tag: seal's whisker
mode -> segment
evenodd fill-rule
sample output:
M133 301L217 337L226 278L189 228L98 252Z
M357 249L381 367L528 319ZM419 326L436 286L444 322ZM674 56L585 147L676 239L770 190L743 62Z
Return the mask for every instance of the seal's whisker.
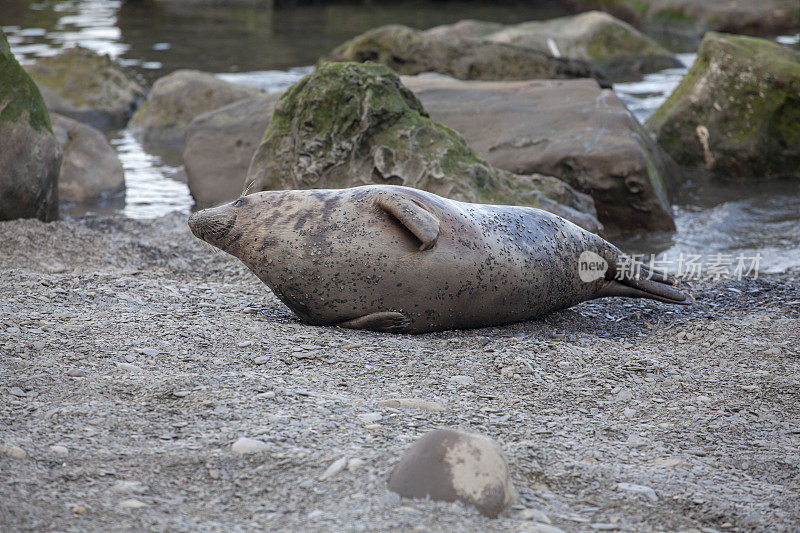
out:
M255 180L251 180L245 187L240 196L244 197L250 194L255 185Z

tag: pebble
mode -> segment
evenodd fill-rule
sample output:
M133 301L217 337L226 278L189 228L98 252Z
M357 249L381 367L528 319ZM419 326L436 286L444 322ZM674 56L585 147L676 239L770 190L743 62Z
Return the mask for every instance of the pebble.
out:
M364 426L364 429L371 431L374 431L379 429L382 427L381 424L373 423L372 424L368 424Z
M347 461L347 469L351 471L357 470L359 468L365 464L365 460L360 458L352 458Z
M268 362L270 357L266 356L259 356L253 359L254 363L258 365L262 365Z
M12 445L13 446L7 446L2 449L8 455L16 459L22 460L27 458L27 453L21 447Z
M740 385L741 389L747 392L758 392L761 388L757 385Z
M517 515L518 518L524 520L532 520L539 523L548 524L552 523L550 518L541 510L527 508L520 511Z
M241 348L249 347L249 346L253 345L253 341L251 340L247 340L249 341L244 341L237 343L237 346Z
M629 483L618 483L616 487L620 490L644 495L652 501L658 501L658 497L656 493L652 488L647 486Z
M397 398L377 401L378 405L394 408L410 407L422 410L436 412L446 411L447 407L441 403L417 398Z
M147 504L138 500L134 499L127 499L119 502L119 507L126 509L139 509L147 506Z
M246 307L241 311L246 314L257 314L258 312L259 311L255 308L251 307Z
M67 375L71 377L84 377L86 376L85 372L79 369L74 369L74 368L67 371Z
M265 442L255 439L240 437L236 442L231 445L231 452L241 455L264 451L269 447Z
M712 401L710 397L705 395L700 395L696 397L696 401L700 403L709 403Z
M323 481L330 478L334 476L343 470L348 465L348 461L346 457L342 457L335 461L320 475L319 480Z
M187 396L191 394L191 391L187 390L177 390L172 393L174 397L182 398Z
M37 341L33 342L33 348L37 350L41 350L45 348L46 347L46 343L45 342L40 340L41 341Z
M593 523L589 525L594 529L600 531L614 531L619 529L619 526L617 524L609 523Z
M363 423L368 424L380 421L383 417L381 413L373 412L365 413L357 415L359 419Z
M457 385L462 386L468 386L474 384L474 378L470 376L462 375L457 375L450 377L450 382Z
M50 445L50 450L58 455L59 455L63 456L68 454L68 450L65 446L59 445Z
M629 401L633 399L633 394L630 390L626 389L621 389L617 395L617 400L622 401Z
M521 530L520 528L519 533L565 533L563 530L555 526L543 523L535 523L530 525L525 525Z
M138 366L130 363L124 362L117 362L116 365L119 368L130 371L135 372L141 372L144 370Z
M633 418L636 414L636 410L632 408L628 407L623 410L623 415L627 418Z
M79 515L84 515L88 512L85 506L78 504L72 506L71 510L74 514Z
M138 481L121 480L114 484L111 488L112 491L119 494L125 494L134 493L141 494L147 491L148 487L142 483Z

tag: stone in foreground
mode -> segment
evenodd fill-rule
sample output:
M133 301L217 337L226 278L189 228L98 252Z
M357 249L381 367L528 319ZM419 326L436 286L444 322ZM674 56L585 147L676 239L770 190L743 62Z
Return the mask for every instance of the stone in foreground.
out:
M609 235L650 231L670 231L675 229L668 197L672 185L679 182L679 170L670 157L661 150L613 92L599 88L593 80L548 80L517 82L488 82L455 80L442 77L403 77L403 82L417 95L432 117L459 132L476 152L497 168L520 174L539 173L556 177L593 198L600 221Z
M49 110L90 125L103 130L124 127L139 102L144 96L144 89L125 72L121 66L106 56L81 47L74 47L65 50L54 56L42 58L26 69L38 85Z
M12 54L4 33L0 30L0 220L9 220L19 218L38 218L46 222L58 218L58 196L57 183L62 153L52 133L48 111L37 87Z
M131 120L130 128L137 137L146 142L161 142L176 145L183 144L188 126L194 118L202 114L243 99L257 95L262 91L257 88L228 82L217 78L211 74L193 70L179 70L157 80L146 99Z
M83 123L53 113L51 116L53 131L63 151L63 159L58 180L59 199L63 202L85 203L103 200L121 194L125 189L125 184L123 168L116 152L101 132Z
M458 501L475 506L483 515L495 518L517 499L509 474L509 468L497 443L486 436L449 429L440 429L428 433L422 437L404 454L390 476L389 489L403 497L414 498L430 498L437 501Z
M431 119L420 102L387 67L377 64L327 63L286 91L277 103L273 117L252 160L245 184L254 182L253 191L290 189L339 188L371 184L403 185L432 192L445 197L461 201L539 207L557 214L592 232L600 231L601 226L596 219L592 200L560 180L539 174L517 175L493 167L478 156L458 133Z
M763 39L709 32L704 38L694 63L678 87L645 124L653 131L657 141L678 163L688 166L703 167L714 175L725 178L800 177L800 52Z

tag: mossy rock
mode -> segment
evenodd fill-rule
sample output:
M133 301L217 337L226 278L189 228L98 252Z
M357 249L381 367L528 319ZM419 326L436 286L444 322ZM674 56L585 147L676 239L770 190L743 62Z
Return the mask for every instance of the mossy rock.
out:
M52 133L49 115L38 88L12 54L4 32L0 28L0 220L20 218L38 218L45 221L55 220L58 216L57 178L61 162L61 151Z
M42 58L25 68L40 88L49 110L101 129L111 129L124 127L137 105L144 96L144 89L118 64L105 55L101 55L78 46L66 49L54 56Z
M723 177L755 178L789 176L800 177L800 53L767 40L709 32L704 38L695 62L678 87L646 123L658 142L678 163L689 166L704 166L714 174Z
M475 34L480 35L490 28L482 29L481 23L472 23L481 27L468 29L434 28L425 32L400 25L391 25L375 28L337 47L322 61L357 62L371 61L386 65L399 74L413 75L425 72L436 72L467 80L566 79L592 77L605 86L610 86L604 75L582 60L565 58L556 58L545 52L504 43L494 42L468 37Z
M339 188L371 184L389 184L409 186L458 200L483 203L528 205L553 211L592 231L599 231L592 199L554 178L540 175L518 175L494 168L478 156L458 133L432 120L416 96L402 84L399 78L385 66L373 63L326 63L285 92L277 103L271 122L252 160L246 183L254 182L253 191L289 189Z

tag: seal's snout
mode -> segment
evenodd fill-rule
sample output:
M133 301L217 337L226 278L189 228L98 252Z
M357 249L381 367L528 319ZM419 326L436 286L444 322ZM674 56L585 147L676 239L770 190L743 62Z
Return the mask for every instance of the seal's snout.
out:
M204 241L221 248L223 247L225 239L236 222L236 216L228 213L224 206L221 207L201 210L191 215L188 221L189 226L194 235Z

